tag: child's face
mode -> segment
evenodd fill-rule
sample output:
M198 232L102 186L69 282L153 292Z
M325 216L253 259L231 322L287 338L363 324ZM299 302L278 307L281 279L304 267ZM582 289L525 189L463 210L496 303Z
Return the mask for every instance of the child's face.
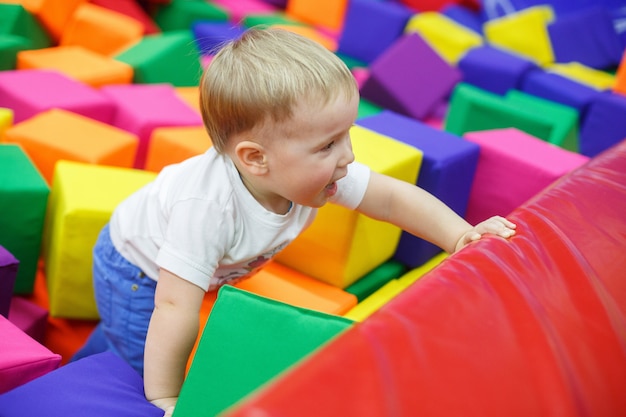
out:
M340 97L324 106L311 106L306 100L302 100L295 109L292 119L278 125L275 134L282 136L273 140L267 149L267 156L270 169L267 184L269 189L277 198L312 207L322 207L337 191L336 182L347 174L347 165L354 161L349 131L356 118L358 109L358 96L350 99Z

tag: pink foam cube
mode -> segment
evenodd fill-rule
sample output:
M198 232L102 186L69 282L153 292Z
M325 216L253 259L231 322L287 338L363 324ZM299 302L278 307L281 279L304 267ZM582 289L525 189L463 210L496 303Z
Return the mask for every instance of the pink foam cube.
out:
M466 218L470 223L475 224L495 215L505 216L565 174L585 164L589 159L585 156L563 149L514 128L508 128L465 133L464 138L480 146L480 155L469 199Z
M111 123L115 110L115 104L97 89L70 78L59 72L51 70L35 69L24 69L22 70L4 71L0 72L0 106L12 109L14 113L14 123L18 123L44 111L54 108L58 108L73 112L105 123Z
M150 139L153 129L160 127L185 126L202 126L201 116L178 96L174 87L168 84L131 84L129 85L111 85L102 87L101 91L109 97L116 104L117 112L112 122L114 126L132 133L138 136L139 144L134 165L135 169L144 167Z
M3 316L0 316L0 394L24 384L58 368L61 361L61 356L52 352L26 334L16 326Z
M46 329L48 314L47 310L32 302L22 297L16 296L12 298L9 314L9 320L21 330L39 343L43 343Z

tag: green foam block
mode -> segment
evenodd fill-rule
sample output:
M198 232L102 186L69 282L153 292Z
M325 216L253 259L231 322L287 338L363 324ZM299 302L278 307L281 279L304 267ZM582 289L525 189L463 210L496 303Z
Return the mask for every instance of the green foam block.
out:
M186 379L183 385L173 417L193 416L198 417L215 416L308 355L351 326L353 322L348 319L290 305L263 297L229 286L224 286L220 290L203 332Z

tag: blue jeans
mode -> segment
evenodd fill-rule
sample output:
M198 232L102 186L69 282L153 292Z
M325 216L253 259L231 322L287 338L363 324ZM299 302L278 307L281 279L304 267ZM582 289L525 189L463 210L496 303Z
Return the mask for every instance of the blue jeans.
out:
M95 295L100 321L84 345L73 357L72 361L101 352L110 351L116 354L128 362L139 374L143 376L143 363L145 342L149 323L154 307L154 297L156 286L156 282L148 277L138 268L123 258L113 245L110 238L108 223L100 233L93 252L93 274Z

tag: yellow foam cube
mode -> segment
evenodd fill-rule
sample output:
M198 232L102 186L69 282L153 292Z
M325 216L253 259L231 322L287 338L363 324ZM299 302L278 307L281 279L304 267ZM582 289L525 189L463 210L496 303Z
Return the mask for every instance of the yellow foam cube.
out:
M356 321L361 322L377 311L383 306L409 286L404 282L402 282L397 279L393 279L380 288L358 304L343 316L347 318Z
M483 27L484 34L488 42L507 50L515 52L534 61L541 66L554 62L554 55L547 27L555 18L553 9L547 5L532 7L486 22Z
M436 12L424 12L415 15L410 18L405 28L405 33L417 33L445 60L452 65L457 64L459 60L464 56L469 49L483 45L483 39L481 35L457 23L443 14Z
M341 288L345 288L392 256L397 246L401 233L400 229L390 224L372 219L357 212L329 203L320 209L314 223L277 256L278 261L310 276ZM367 165L374 171L394 177L415 185L422 160L422 151L396 140L359 126L354 126L351 130L352 143L356 160Z
M44 225L43 250L45 273L49 296L50 316L81 319L97 319L98 315L93 292L92 273L92 251L100 231L108 221L114 209L122 200L156 177L155 173L127 168L96 165L70 161L59 161L56 167Z
M567 63L563 63L550 65L546 70L549 72L553 72L581 83L598 90L611 90L616 83L616 76L610 73L592 68L577 62L571 62Z
M4 141L3 137L5 131L13 125L14 115L13 110L8 108L0 108L0 142Z
M419 267L409 271L397 279L393 279L359 303L354 307L344 314L345 317L360 322L364 320L382 307L388 302L428 272L438 265L449 256L447 253L440 253Z

